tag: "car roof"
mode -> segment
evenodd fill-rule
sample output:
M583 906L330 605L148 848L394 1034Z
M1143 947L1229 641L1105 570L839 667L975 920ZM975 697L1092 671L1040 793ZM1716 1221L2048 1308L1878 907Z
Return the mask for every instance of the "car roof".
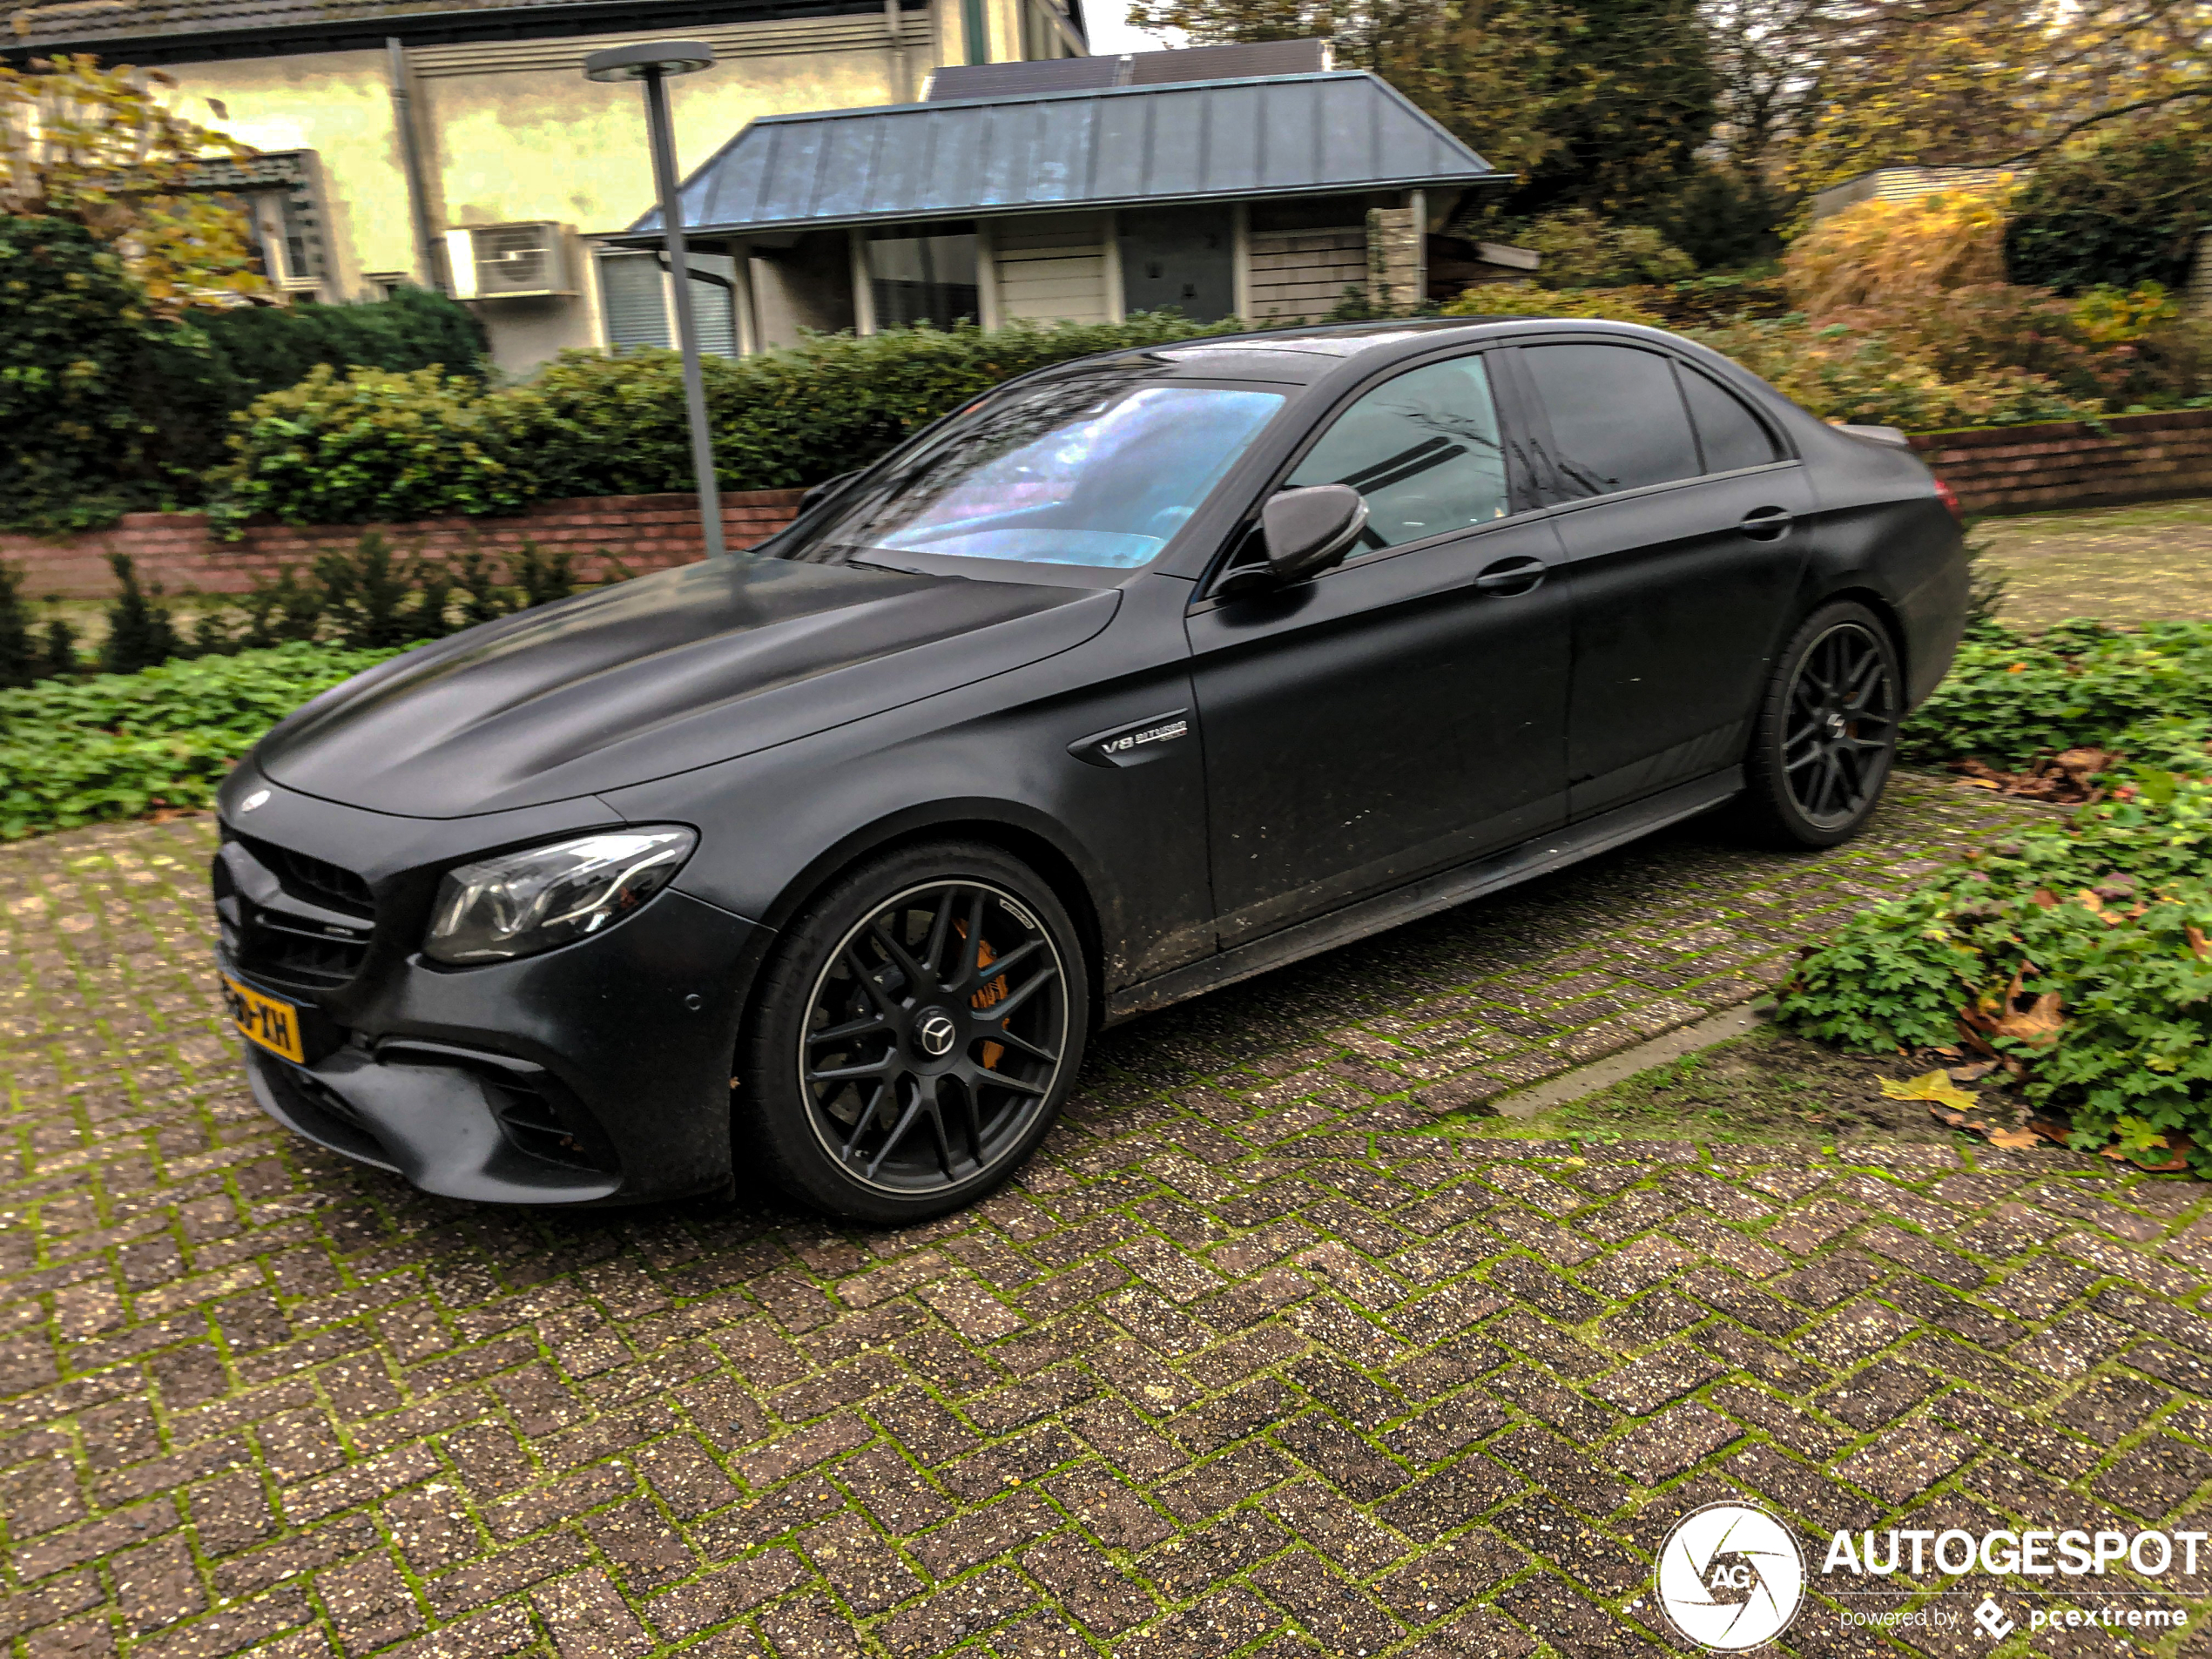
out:
M1576 317L1552 317L1534 310L1523 314L1392 320L1311 325L1216 335L1110 352L1069 362L1067 368L1105 363L1143 363L1177 377L1247 380L1308 385L1345 374L1359 378L1397 357L1419 355L1446 345L1556 327L1681 346L1673 335L1642 326Z

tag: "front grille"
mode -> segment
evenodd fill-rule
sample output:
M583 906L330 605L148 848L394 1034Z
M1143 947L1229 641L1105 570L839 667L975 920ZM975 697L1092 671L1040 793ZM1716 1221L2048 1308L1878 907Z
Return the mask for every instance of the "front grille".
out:
M287 890L320 905L373 921L375 904L368 883L354 872L294 850L233 833L234 838L277 877Z
M354 872L304 853L226 829L212 873L225 953L240 970L281 988L312 992L338 988L357 977L367 959L375 921L374 900L367 882Z

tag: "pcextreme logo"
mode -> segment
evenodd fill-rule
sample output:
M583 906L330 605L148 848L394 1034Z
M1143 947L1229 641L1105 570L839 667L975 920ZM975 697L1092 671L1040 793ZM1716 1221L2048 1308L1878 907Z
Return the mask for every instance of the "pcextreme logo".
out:
M1678 1521L1663 1541L1657 1563L1656 1593L1662 1609L1676 1630L1689 1642L1715 1651L1739 1652L1765 1645L1790 1626L1804 1599L1806 1575L1804 1558L1788 1527L1756 1506L1722 1502L1696 1509Z

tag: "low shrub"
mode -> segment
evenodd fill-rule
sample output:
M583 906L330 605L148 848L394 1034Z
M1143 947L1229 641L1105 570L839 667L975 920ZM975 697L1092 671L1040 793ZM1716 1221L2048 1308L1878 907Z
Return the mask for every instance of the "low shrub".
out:
M150 594L140 584L131 556L113 552L107 556L122 592L107 611L108 631L100 652L100 669L110 675L125 675L153 667L185 653L172 618L158 590Z
M267 728L312 697L394 654L390 650L350 651L298 644L235 655L176 663L137 672L51 681L0 692L0 840L100 821L141 816L158 809L205 806L237 760Z
M1547 287L1568 289L1669 284L1693 277L1697 263L1654 227L1611 222L1587 208L1571 208L1538 217L1514 229L1501 226L1498 239L1527 247L1543 256L1537 280Z
M1471 285L1441 307L1441 315L1454 316L1527 315L1597 319L1665 327L1665 317L1647 302L1650 290L1634 288L1601 288L1551 292L1524 283L1501 283Z
M1902 753L1910 760L1932 764L1973 759L2010 772L2024 770L2041 757L2074 750L2094 750L2164 769L2212 769L2205 744L2212 736L2212 622L2157 622L2128 632L2092 622L2075 621L2031 636L1994 623L1979 626L1963 641L1947 678L1907 720L1901 733Z
M2198 1172L2212 1174L2212 783L2146 770L2128 799L2084 807L2066 822L2039 824L1925 880L1912 896L1878 903L1853 918L1833 942L1806 954L1779 992L1777 1018L1806 1034L1861 1049L1967 1047L1994 1060L2030 1103L2070 1113L2075 1145L2087 1150L2115 1141L2122 1152L2151 1157L2184 1146Z
M341 374L321 364L293 388L255 399L231 441L237 459L219 478L220 493L211 516L232 528L257 513L270 513L291 523L332 523L514 511L535 498L532 469L522 463L508 431L487 416L481 387L474 379L428 368L405 373L358 368Z
M2090 417L2103 411L2101 400L2074 395L2047 378L2019 368L1988 368L1947 379L1925 355L1917 341L1845 321L1816 324L1798 314L1777 319L1745 319L1719 328L1689 330L1690 336L1730 357L1770 382L1812 414L1831 421L1895 425L1912 431Z

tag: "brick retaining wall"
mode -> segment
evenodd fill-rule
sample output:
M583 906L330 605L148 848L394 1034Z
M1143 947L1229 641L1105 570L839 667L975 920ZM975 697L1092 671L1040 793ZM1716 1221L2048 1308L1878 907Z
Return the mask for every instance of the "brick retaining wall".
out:
M114 529L55 541L0 532L0 560L25 568L27 594L79 598L111 597L116 588L105 556L114 550L132 555L142 577L172 592L241 592L286 564L304 564L326 549L350 549L366 530L380 530L403 556L448 558L475 548L492 555L516 550L526 538L547 550L570 550L580 577L595 580L606 573L610 555L635 575L695 561L704 556L696 498L689 494L575 499L538 504L515 516L442 518L396 524L300 527L278 524L252 526L239 543L213 540L200 514L127 514ZM723 497L725 534L732 547L752 546L791 521L801 490L729 493Z
M516 549L524 539L576 553L579 574L592 580L605 573L610 554L635 574L694 561L704 554L693 496L673 494L548 502L510 517L453 517L376 526L254 526L239 543L214 541L200 515L128 514L115 529L54 542L0 532L0 560L26 568L28 594L105 598L114 591L105 556L111 550L130 553L144 576L171 591L239 592L286 563L302 563L324 549L351 546L366 529L380 529L404 553L446 558L477 547L492 553ZM2101 428L2076 421L1915 435L1912 446L1952 487L1969 512L2013 513L2212 493L2212 409L2113 417ZM741 492L723 497L726 534L732 547L752 546L791 521L800 490Z
M2099 427L2082 421L2064 421L1919 435L1911 440L1916 451L1952 487L1968 512L2019 513L2212 493L2212 408L2110 417Z

